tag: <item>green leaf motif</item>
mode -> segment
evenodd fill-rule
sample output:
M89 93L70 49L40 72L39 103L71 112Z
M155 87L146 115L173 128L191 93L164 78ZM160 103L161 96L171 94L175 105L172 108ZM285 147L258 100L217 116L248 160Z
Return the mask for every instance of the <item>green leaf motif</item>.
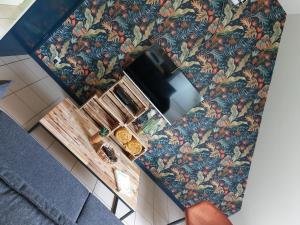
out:
M176 158L174 155L171 159L170 157L170 159L165 166L165 169L169 169L172 165Z
M195 107L191 109L188 113L189 114L193 114L199 111L204 111L205 109L201 107Z
M232 105L231 110L231 114L229 118L230 123L231 122L235 120L237 118L238 114L239 113L236 105Z
M192 144L192 148L194 148L198 145L200 141L197 133L194 133L192 136L193 143Z
M50 46L50 50L51 56L50 61L53 62L55 58L57 58L59 54L58 53L56 49L55 45L51 44Z
M180 66L180 68L185 68L190 67L194 65L199 65L200 63L196 61L184 61Z
M221 34L227 35L225 34L230 33L234 31L239 29L241 30L245 29L241 26L235 25L231 26L227 25L224 29L219 32Z
M205 178L202 171L199 171L197 175L198 180L197 178L197 184L199 185L203 183L205 179Z
M239 72L240 71L244 68L250 57L250 54L247 54L247 55L243 57L243 58L240 62L235 72Z
M210 171L205 178L204 182L205 181L206 182L212 179L212 178L216 171L216 169L214 169Z
M64 58L66 54L69 47L70 41L66 41L63 45L61 51L59 58L60 56L60 58Z
M246 78L241 76L238 76L234 77L230 77L223 83L226 83L227 84L236 82L240 80L246 80Z
M106 31L102 29L97 29L95 30L91 29L82 36L86 37L90 37L98 35L100 33L106 33Z
M199 49L199 48L201 45L204 39L202 38L198 39L195 43L194 46L190 52L189 57L194 56Z
M236 196L238 197L242 195L244 191L244 189L242 185L243 184L239 184L237 185L237 189Z
M238 146L237 145L234 149L234 156L232 158L233 161L236 161L240 158L241 154L240 150Z
M100 79L104 76L105 72L105 68L102 61L99 60L97 64L98 71L97 76L98 79Z
M142 38L142 34L140 30L140 27L136 25L135 24L134 31L134 35L135 35L134 39L133 44L135 47L141 42Z
M226 73L226 76L229 77L230 76L235 72L236 66L234 62L234 59L232 58L230 58L227 64L228 65L228 69Z
M246 0L244 3L240 4L240 5L234 16L232 20L234 20L239 19L241 15L242 15L244 11L247 6L248 2L248 0Z
M115 57L111 59L107 68L106 73L107 74L111 73L113 69L114 65L115 66L117 59L117 57Z
M88 8L86 8L85 12L85 16L86 20L85 25L86 30L89 30L91 27L93 23L93 17L91 13L91 10Z
M101 6L100 7L97 12L96 17L94 21L94 25L95 24L99 23L104 13L106 6L106 4L104 4Z
M174 0L173 3L173 7L175 10L179 8L182 2L182 0Z
M208 131L203 135L203 136L200 142L199 143L199 144L203 144L207 141L210 136L212 132L212 130Z
M189 54L189 50L187 46L187 43L185 42L183 42L181 46L181 53L182 51L180 58L179 58L182 63L186 58L187 58Z
M55 64L55 68L58 69L62 69L66 67L71 67L71 65L67 63L62 63L60 64Z
M223 23L224 26L227 26L230 22L233 16L232 9L231 11L231 6L228 4L227 4L224 10L225 16L225 17L222 23Z
M209 188L213 188L213 186L211 185L199 185L198 188L198 190L204 190Z
M144 34L143 39L144 40L148 39L154 27L155 23L155 21L151 23L147 26L147 27Z
M196 12L192 9L187 8L185 9L180 9L176 10L175 14L171 17L176 18L184 15L188 13L192 13Z
M157 164L158 162L158 167L157 171L160 173L164 168L165 166L163 161L160 157L160 159L158 159Z
M270 40L271 40L272 43L276 42L280 37L280 36L282 32L280 25L280 22L278 21L274 24L273 29L274 33L273 34Z
M207 148L194 148L193 151L193 153L199 153L204 152L208 152L211 151Z

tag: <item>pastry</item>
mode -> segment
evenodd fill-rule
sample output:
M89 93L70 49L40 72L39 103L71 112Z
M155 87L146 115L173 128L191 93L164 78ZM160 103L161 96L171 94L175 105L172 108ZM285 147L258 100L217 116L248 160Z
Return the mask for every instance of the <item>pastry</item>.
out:
M127 151L134 156L139 155L142 151L143 146L142 146L140 142L135 139L133 139L127 143L126 146Z
M132 138L132 134L130 134L128 130L125 128L119 128L115 133L115 135L117 139L120 143L125 144L129 142L129 140L130 142Z

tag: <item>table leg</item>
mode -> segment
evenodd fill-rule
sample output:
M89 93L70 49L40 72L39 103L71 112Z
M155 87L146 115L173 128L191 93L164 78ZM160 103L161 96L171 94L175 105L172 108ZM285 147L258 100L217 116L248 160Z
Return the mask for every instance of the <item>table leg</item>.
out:
M184 218L177 220L166 225L175 225L181 223L185 221L185 218Z
M128 212L120 218L121 221L128 217L129 216L135 211L131 210Z
M115 195L113 200L113 204L112 205L111 210L113 214L116 214L116 211L118 203L119 198Z
M26 132L30 133L34 130L36 130L34 129L38 127L40 123L39 122L35 124Z

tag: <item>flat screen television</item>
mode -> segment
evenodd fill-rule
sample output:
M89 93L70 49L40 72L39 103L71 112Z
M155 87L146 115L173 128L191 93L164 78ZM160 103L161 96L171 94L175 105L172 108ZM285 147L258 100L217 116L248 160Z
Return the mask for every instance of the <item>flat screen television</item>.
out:
M175 121L181 118L192 108L199 104L203 99L199 92L190 82L182 72L164 52L159 46L154 45L137 57L135 61L134 61L124 69L125 74L129 77L152 103L156 108L165 118L170 124Z

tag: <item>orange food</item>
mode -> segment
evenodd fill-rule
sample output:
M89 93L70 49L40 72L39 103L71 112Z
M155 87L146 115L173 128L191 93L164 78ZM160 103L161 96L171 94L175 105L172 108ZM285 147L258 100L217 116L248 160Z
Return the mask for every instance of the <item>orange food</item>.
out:
M125 128L119 128L115 133L116 138L117 138L120 143L125 144L131 141L132 139L132 134L130 134L128 130Z
M138 155L142 152L142 148L143 148L140 142L135 139L132 139L131 141L126 144L126 150L131 154L134 156Z

